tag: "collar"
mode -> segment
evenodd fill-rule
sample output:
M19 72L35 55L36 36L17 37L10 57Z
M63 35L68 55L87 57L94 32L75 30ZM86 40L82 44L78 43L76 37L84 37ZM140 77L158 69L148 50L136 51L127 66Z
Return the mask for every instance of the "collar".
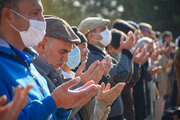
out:
M12 55L16 56L16 54L11 48L9 44L1 38L0 39L0 52L10 55Z
M104 56L106 56L107 52L105 54L102 50L102 48L100 49L95 46L91 44L88 44L88 49L92 52L96 52L102 54Z
M96 45L94 46L99 49L105 54L107 54L107 52L105 48L103 49L100 47Z
M24 51L22 52L10 44L5 41L1 38L0 39L0 52L10 55L18 57L23 60L23 61L29 65L30 65L31 61L33 60L35 55L39 55L38 54L32 51L32 53L30 54L28 54L25 52Z
M42 68L45 75L49 75L51 72L52 71L56 70L50 65L45 62L37 57L33 60L33 65L34 63L37 64L39 66L41 67L39 68Z

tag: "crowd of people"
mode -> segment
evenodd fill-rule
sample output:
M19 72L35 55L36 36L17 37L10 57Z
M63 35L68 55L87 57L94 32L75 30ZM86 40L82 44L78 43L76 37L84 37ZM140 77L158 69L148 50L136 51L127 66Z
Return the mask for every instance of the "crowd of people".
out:
M41 0L0 0L0 94L0 120L44 120L48 119L57 120L180 120L180 36L173 43L173 34L169 31L160 32L153 30L152 25L143 22L137 23L133 21L118 19L112 22L112 26L110 26L111 20L97 17L88 17L81 21L79 25L75 26L71 26L63 19L53 15L43 15L43 8Z

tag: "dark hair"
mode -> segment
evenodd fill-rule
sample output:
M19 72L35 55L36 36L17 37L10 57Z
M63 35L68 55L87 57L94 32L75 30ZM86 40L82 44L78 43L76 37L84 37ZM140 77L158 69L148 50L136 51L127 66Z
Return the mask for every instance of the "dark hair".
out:
M111 31L112 37L111 43L110 44L113 48L118 49L120 45L120 40L123 34L124 35L126 34L124 33L123 32L116 29L112 29Z
M168 31L165 31L162 33L162 37L163 43L165 42L165 38L171 36L172 36L172 32Z
M161 36L161 32L159 31L155 31L155 35L157 39L158 38Z
M9 8L13 8L14 9L17 8L17 3L21 0L0 0L0 21L1 19L1 15L2 9L6 7ZM18 9L16 9L16 10L17 10Z
M135 30L132 25L131 25L127 22L123 20L119 19L118 19L114 21L112 27L113 28L115 28L122 31L127 34L129 31L132 31L134 34Z

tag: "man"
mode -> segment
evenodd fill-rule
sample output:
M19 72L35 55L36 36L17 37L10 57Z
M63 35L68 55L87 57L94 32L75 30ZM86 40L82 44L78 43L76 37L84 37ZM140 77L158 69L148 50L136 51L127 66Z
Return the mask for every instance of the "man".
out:
M46 24L42 15L43 8L40 0L20 0L0 0L0 14L1 12L0 21L0 67L1 71L0 76L1 77L0 84L0 96L5 94L7 97L7 104L13 99L14 93L16 86L21 85L24 89L30 82L34 86L29 92L28 99L25 106L20 113L18 119L46 119L51 118L67 119L70 111L64 109L69 109L73 107L80 106L86 103L91 97L95 95L99 87L92 81L83 87L76 90L76 92L69 90L69 88L79 83L81 78L77 78L66 83L56 89L51 95L47 86L46 80L39 74L31 62L34 57L35 52L28 53L23 51L25 47L35 46L41 41L45 34ZM52 113L58 112L56 116ZM61 110L60 108L65 108ZM86 96L84 100L84 96Z
M45 77L48 82L49 87L52 92L58 85L62 83L58 82L59 81L66 81L65 79L61 78L60 74L61 75L59 67L60 67L64 66L64 63L67 62L67 57L68 57L66 53L63 54L58 52L62 51L67 51L67 54L72 49L71 47L69 51L67 46L70 42L70 44L78 43L79 42L75 41L77 38L70 27L67 22L55 16L46 16L47 27L46 31L46 35L44 38L35 48L38 51L40 59L35 59L34 64L40 73ZM102 97L97 97L97 103L94 110L93 108L89 113L93 114L88 116L88 113L85 114L86 118L83 119L86 119L99 120L108 113L108 112L104 115L105 108L110 104L120 93L123 87L119 85L118 85L112 89L103 92L99 92L98 95ZM89 79L89 80L93 79L95 82L100 80L102 75L104 71L105 65L103 69L102 63L104 62L102 62L98 65L95 64L97 63L93 63L91 67L86 71L88 72L84 72L83 75L79 75L82 77L81 83L85 83L88 81L84 81L82 76L84 75L86 76L85 80ZM72 58L68 58L68 60L69 64L67 66L73 61ZM81 118L76 116L76 120ZM63 63L61 64L58 67L58 63ZM80 110L76 108L72 110ZM55 71L52 71L54 67ZM54 85L54 88L52 88L52 85ZM93 67L94 65L94 69L92 69ZM42 59L43 61L39 60ZM73 58L75 57L74 55ZM46 64L48 63L49 65ZM117 92L114 91L119 91ZM108 95L105 94L110 94ZM73 112L72 115L73 117Z
M123 90L121 95L123 100L124 114L125 119L130 120L135 120L135 114L133 100L131 90L135 85L138 80L139 80L140 72L139 68L139 64L143 58L145 55L146 57L145 50L144 52L140 52L136 55L135 53L133 57L134 60L136 56L136 59L133 64L132 67L133 68L131 72L132 76L131 74L132 77L128 78L130 79L129 84L128 82ZM122 49L121 48L121 44L124 39L126 39L126 36L124 32L114 29L111 30L112 35L112 39L111 43L107 46L107 49L108 53L118 61L119 61L121 57L121 53Z
M85 36L79 31L77 27L73 26L72 28L76 35L80 38L81 42L78 44L76 44L79 49L81 53L81 62L80 63L84 62L82 61L87 61L89 52L89 49L87 47L87 40Z
M85 19L80 23L79 28L80 31L85 34L85 35L88 40L88 48L90 51L89 56L88 54L87 67L91 66L90 65L90 64L97 60L101 60L100 61L104 59L108 56L106 51L105 48L111 41L111 34L107 28L107 26L110 22L109 20L95 17L90 17ZM105 72L101 80L101 82L103 82L107 83L109 74L112 79L110 81L111 84L114 85L125 80L131 68L132 56L132 54L127 50L130 50L134 41L134 38L131 33L129 33L128 40L122 42L123 49L122 52L122 59L116 64L116 61L113 61L115 63L112 67L111 65L110 73L109 71ZM115 102L111 107L110 119L123 119L123 112L122 105L122 101L121 97L118 97ZM109 62L111 62L110 60L106 60Z
M169 44L171 41L172 43L173 37L172 32L168 31L164 31L162 34L162 39L164 44L165 42Z

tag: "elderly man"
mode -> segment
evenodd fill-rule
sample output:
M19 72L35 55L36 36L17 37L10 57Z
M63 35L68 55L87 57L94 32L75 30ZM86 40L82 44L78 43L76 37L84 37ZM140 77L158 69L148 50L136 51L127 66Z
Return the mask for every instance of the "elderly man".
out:
M84 104L96 94L99 87L92 81L81 88L73 91L68 89L80 82L80 78L74 79L60 86L50 95L46 80L38 73L34 66L31 62L34 57L35 53L26 51L22 52L25 47L35 46L44 38L46 28L46 24L42 15L43 8L40 0L5 0L1 0L0 3L0 39L0 67L1 71L0 76L1 77L0 84L0 96L5 94L7 97L7 103L9 103L13 98L15 91L16 86L20 85L24 88L29 84L33 84L33 88L29 92L28 99L25 106L20 113L18 119L34 119L41 120L51 118L67 119L68 113L69 115L69 110L65 110L61 108L69 109L73 107L80 106ZM58 115L53 115L56 111ZM69 47L71 48L71 44Z
M88 47L90 51L89 56L88 54L87 67L91 66L90 65L90 64L97 60L101 60L105 59L107 62L112 64L114 65L109 67L111 67L110 72L109 71L105 71L103 76L101 80L101 82L105 82L107 83L110 79L110 83L113 85L117 84L119 82L129 82L127 81L126 81L131 68L132 60L132 55L129 51L131 48L134 42L134 37L131 32L128 35L127 40L122 42L122 57L120 61L117 63L114 59L113 62L114 63L110 63L112 58L108 55L106 50L105 49L106 46L110 44L111 40L111 34L109 30L107 29L107 25L111 22L107 19L105 19L94 17L90 17L85 19L80 23L79 28L80 31L85 34L85 35L88 40ZM112 109L110 115L109 119L116 119L120 120L123 119L123 112L122 101L121 96L112 104L111 109Z

